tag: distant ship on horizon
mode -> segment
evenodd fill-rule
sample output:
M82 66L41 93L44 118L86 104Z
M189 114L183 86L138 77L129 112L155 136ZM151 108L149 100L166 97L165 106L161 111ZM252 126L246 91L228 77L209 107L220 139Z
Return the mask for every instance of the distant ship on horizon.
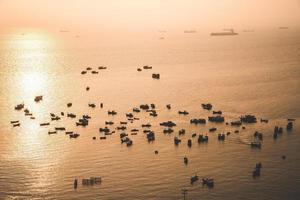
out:
M244 30L242 31L244 32L254 32L254 29L246 29Z
M196 33L198 31L194 30L185 30L184 33Z
M228 29L228 30L220 32L213 32L209 35L214 36L229 36L238 35L238 33L234 32L234 29Z
M279 29L288 29L290 27L282 26L280 27L277 28Z

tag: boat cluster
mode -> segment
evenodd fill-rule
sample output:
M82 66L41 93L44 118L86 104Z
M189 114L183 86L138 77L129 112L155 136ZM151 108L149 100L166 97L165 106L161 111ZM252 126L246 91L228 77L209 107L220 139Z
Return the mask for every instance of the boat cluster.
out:
M154 67L147 65L145 65L142 67L137 68L137 71L140 72L144 70L150 70ZM152 78L155 79L160 79L160 74L158 73L152 73Z
M20 124L19 120L15 120L10 122L11 123L13 127L19 127L20 125Z
M273 137L275 141L281 134L282 136L283 131L283 127L275 126L274 128ZM293 122L296 120L294 119L288 119L288 124L287 122L286 128L287 132L288 132L292 131L293 127Z
M160 74L156 73L153 73L152 76L153 79L160 79Z
M31 120L32 119L36 119L35 118L31 112L30 112L28 108L25 108L25 104L23 103L21 104L19 104L15 106L15 110L19 111L23 109L24 113L25 116L29 116ZM43 97L42 96L38 96L34 99L37 103L38 102L42 99L39 99ZM40 100L36 101L36 99L37 98Z
M147 70L152 69L152 66L146 65L142 66L144 67L138 68L137 67L137 71L139 71L139 72L143 70L141 69Z
M214 186L214 179L210 178L202 178L202 184L203 186L207 186L209 188L213 188ZM193 184L199 180L199 177L197 175L193 175L195 176L192 176L190 180L191 184Z
M133 143L133 142L124 131L127 131L127 123L129 122L133 123L135 120L139 120L139 118L135 117L134 113L139 113L144 110L150 116L154 117L158 116L155 104L151 103L152 104L142 104L137 107L132 107L132 113L125 113L127 121L121 121L119 126L116 127L114 131L107 127L115 124L113 121L105 121L105 127L99 128L99 132L105 134L99 138L102 139L106 139L106 136L111 135L117 131L123 131L120 135L121 143L125 143L130 147ZM216 111L212 111L213 116L208 116L207 121L206 119L202 118L196 118L190 119L190 124L198 125L199 124L204 124L208 121L214 123L223 123L225 119L221 110ZM240 126L244 123L257 123L257 118L253 115L242 115L239 119L231 122L230 123L226 122L226 125L236 126ZM164 127L162 132L165 134L170 134L174 132L174 127L177 126L175 122L171 121L160 122L159 125ZM260 149L262 146L263 134L256 131L254 134L254 141L250 143L251 148L256 148ZM55 134L59 131L64 131L71 138L76 138L80 136L80 134L70 131L66 131L64 127L55 127L55 131L49 130L48 133L50 135ZM82 115L74 125L85 127L89 125L89 120L92 118L88 115ZM148 142L151 142L155 140L155 132L149 129L143 130L146 135ZM199 144L208 142L208 135L198 134L198 141ZM273 135L274 139L277 139L278 135L282 134L284 128L276 126ZM15 108L15 110L20 110L24 109L25 115L32 115L27 108L26 110L24 104L18 104ZM56 115L50 112L51 121L59 121L63 115L64 117L64 112L61 112L60 115ZM216 136L219 141L225 141L226 136L230 135L230 131L227 134L221 133ZM211 103L203 103L201 105L203 109L210 111L213 107ZM293 123L294 119L288 119L288 123L286 129L290 132L293 128ZM107 114L112 116L117 115L117 111L108 109ZM182 140L176 136L174 138L174 143L176 146L180 144ZM137 135L140 130L135 128L131 130L131 135ZM18 119L10 122L15 127L20 126ZM185 110L179 110L178 114L183 115L187 115L190 113ZM77 115L73 113L67 113L67 117L76 119ZM185 129L180 129L178 132L178 136L182 136L186 133ZM151 123L142 124L142 128L151 128ZM192 140L188 138L187 143L187 147L192 147ZM209 132L216 132L218 128L213 127L209 128ZM88 107L95 108L97 104L89 102ZM39 102L43 96L36 96L34 101ZM50 122L40 123L40 126L49 126ZM268 123L267 119L261 119L260 123ZM171 105L167 103L166 107L169 111L171 109ZM72 107L73 103L67 103L67 108ZM153 67L145 66L142 69L150 69ZM192 138L196 137L198 133L193 133ZM100 103L100 108L103 108L103 103ZM235 134L239 132L239 130L234 130ZM94 141L97 137L92 137ZM88 71L93 69L87 68ZM244 125L242 128L245 129Z
M96 69L98 70L95 70L91 67L87 67L85 70L81 71L81 74L84 75L88 73L89 72L92 74L99 74L99 70L103 70L107 69L107 67L101 66L100 66Z
M141 104L132 108L131 112L123 113L126 120L118 122L112 121L104 121L105 126L99 128L100 140L107 139L107 136L117 133L119 134L121 144L125 144L128 148L134 144L131 136L137 135L140 130L138 127L129 125L136 121L140 120L140 118L136 116L140 113L149 113L149 116L154 117L158 117L158 111L157 106L153 103L148 104ZM212 111L213 107L211 103L204 103L200 105L211 114L205 118L196 118L188 119L187 123L197 126L200 125L204 126L207 123L216 125L224 123L235 128L242 126L242 129L246 129L245 125L259 122L254 115L249 114L240 116L237 120L229 121L225 122L225 118L221 110L216 110ZM193 145L193 140L199 144L208 143L209 138L208 133L213 133L219 131L215 126L209 127L208 132L204 134L191 133L191 137L184 141L181 137L186 134L186 130L182 128L176 131L177 124L170 120L158 123L163 129L160 131L165 134L170 134L177 133L173 138L174 146L178 146L184 142L190 149ZM50 113L50 117L51 121L59 121L61 118L66 117L73 119L77 118L78 119L75 123L76 126L87 127L92 117L86 114L82 115L78 115L74 113L66 113L62 112L59 114ZM154 142L156 138L155 132L151 129L153 125L148 122L141 124L141 128L148 142ZM54 130L49 130L47 134L51 135L63 132L71 138L77 138L81 135L72 131L67 131L65 127L54 127ZM263 133L256 131L253 135L253 140L250 144L251 148L255 148L259 149L262 147ZM85 179L81 180L83 185L92 185L101 182L101 179L95 178ZM31 112L25 107L24 103L15 106L15 110L19 111L24 110L25 114L30 116L34 119ZM231 132L224 133L220 131L217 135L217 141L223 142L229 136ZM214 183L213 179L206 178L202 180L202 184L210 188L214 187ZM275 126L273 136L275 140L283 131L283 127ZM286 126L286 131L292 131L294 119L288 119L288 123ZM252 177L256 177L260 175L261 164L257 164ZM118 115L117 110L107 110L107 116L113 116ZM183 109L176 112L180 115L188 116L189 112ZM10 122L14 128L20 126L18 119ZM97 103L88 103L87 106L93 109L97 107ZM191 185L199 179L197 175L196 175L191 178ZM36 102L40 102L43 98L43 96L36 96L34 100ZM42 126L49 126L50 122L44 122L39 124ZM171 104L166 104L166 109L171 111L172 107ZM188 159L185 155L183 164L188 165ZM153 68L149 66L143 66L144 71ZM268 123L268 119L261 119L260 123ZM73 106L71 102L66 104L68 109ZM86 68L86 72L90 70L93 74L92 68ZM239 130L235 129L234 133L239 133ZM103 108L103 103L100 103L100 108ZM96 140L95 135L91 139ZM158 154L157 149L154 154ZM77 178L76 180L76 188L77 186ZM104 67L100 69L107 69ZM82 116L79 119L78 116Z

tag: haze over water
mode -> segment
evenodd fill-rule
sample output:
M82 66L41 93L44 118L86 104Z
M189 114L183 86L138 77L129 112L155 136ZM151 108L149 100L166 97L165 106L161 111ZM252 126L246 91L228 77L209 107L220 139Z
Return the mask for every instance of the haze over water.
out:
M181 188L188 189L187 199L297 199L300 195L298 187L300 183L300 135L299 131L300 107L300 34L297 1L276 1L268 7L279 14L275 17L264 3L246 1L242 4L235 1L220 1L220 4L203 1L177 1L164 3L143 1L136 1L101 4L94 2L88 5L83 2L72 4L56 2L41 4L36 1L13 3L1 1L0 10L7 10L0 15L3 29L0 35L0 199L183 199ZM107 126L104 121L113 121L112 130L119 126L119 121L127 121L125 113L133 112L131 108L146 104L156 104L157 118L144 111L133 115L141 119L128 124L126 132L134 144L129 147L120 143L120 131L107 136L106 140L100 140L99 128ZM201 103L211 103L214 110L222 110L226 122L237 121L242 114L253 114L258 118L258 124L243 124L245 128L209 122L204 125L190 125L190 119L211 117L213 112L202 109ZM243 15L240 22L236 20L246 9L246 2L251 12L256 4L267 17L259 23L259 17ZM214 178L215 184L212 189L203 186L199 181L191 186L190 178L196 174L201 178L207 177ZM63 131L49 136L48 131L60 126L80 134L79 138L71 139ZM261 149L250 148L255 130L264 134ZM81 186L81 179L100 175L102 181L101 185ZM240 35L215 37L210 36L210 32L221 31L225 28L233 28ZM155 141L149 144L141 124L152 123L151 130L155 131ZM160 123L169 120L175 122L174 133L164 134ZM36 119L31 119L13 108L23 102ZM89 114L91 118L87 127L76 126L75 122L84 114ZM192 133L209 135L209 143L198 144L197 137L192 138ZM259 161L263 165L260 178L252 179L252 171ZM183 141L178 146L174 146L174 138L183 127L187 133L179 138ZM277 140L273 139L274 126L283 126L284 132ZM296 119L292 132L286 132L287 117ZM24 8L24 19L12 16L12 12ZM100 73L80 75L88 66ZM154 69L138 72L137 68L150 64ZM224 141L218 141L217 135L231 131ZM60 115L61 112L78 114L75 119ZM61 116L61 120L51 122L50 113ZM200 5L207 5L207 13L197 12ZM11 120L20 120L20 127L12 127ZM43 100L38 103L34 102L34 97L43 94ZM227 11L217 17L213 14L217 9ZM189 116L178 115L179 110L188 110ZM107 115L107 110L116 110L118 114L114 116ZM37 11L39 17L28 16L31 10ZM151 78L152 73L160 73L160 80ZM138 135L130 135L130 129L139 129ZM78 179L78 188L74 191L73 180ZM184 156L188 156L189 162L186 166L183 161ZM269 123L260 123L260 118L269 119ZM190 149L187 145L188 138L194 143ZM208 132L211 127L217 127L217 132ZM96 16L96 8L105 12ZM197 33L184 33L184 30L195 30ZM97 70L98 66L106 66L107 70ZM169 5L170 10L156 10ZM89 107L88 103L96 103L96 108ZM236 8L241 8L235 15L231 14ZM50 122L49 126L39 126L44 122ZM171 104L173 109L167 110L166 104ZM51 12L43 13L48 5ZM56 16L52 11L58 4ZM210 23L199 20L206 17ZM281 26L288 26L288 29L277 29ZM72 107L66 107L69 102L73 103ZM105 105L101 110L100 101ZM50 20L47 26L43 21ZM88 20L95 19L95 23Z

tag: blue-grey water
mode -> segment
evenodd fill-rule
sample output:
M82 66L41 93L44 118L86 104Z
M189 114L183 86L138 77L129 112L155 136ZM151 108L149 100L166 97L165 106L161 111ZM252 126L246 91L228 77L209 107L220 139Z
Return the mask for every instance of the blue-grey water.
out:
M300 195L300 134L299 130L300 108L300 31L295 29L281 30L274 29L245 33L241 32L238 36L220 37L210 37L208 33L185 34L181 33L153 33L117 36L98 36L81 35L75 38L75 33L13 33L0 35L0 199L184 199L180 189L188 189L187 199L279 199L298 199ZM128 124L127 132L134 144L130 147L120 143L119 130L102 141L98 129L105 126L105 121L114 121L113 129L126 120L125 113L132 112L132 108L145 103L155 103L158 115L155 119L145 112L135 114L140 120ZM201 108L201 103L212 103L214 110L222 110L226 122L237 120L241 114L253 114L258 118L269 119L269 123L260 123L245 125L245 129L212 123L196 126L189 123L191 118L205 118L213 114ZM77 190L72 189L74 179L88 178L94 176L102 176L102 184L87 187L79 184ZM190 177L196 174L200 177L214 177L215 186L212 190L202 186L200 182L190 185ZM151 122L156 139L153 143L148 143L140 125ZM48 131L63 125L67 130L81 133L77 139L70 139L63 131L49 136ZM255 131L263 132L264 136L261 149L253 149L249 146ZM191 138L192 133L206 134L210 137L208 144L197 144L197 138L192 138L193 144L190 149L187 145L187 140ZM165 135L159 123L172 119L177 125L173 134ZM50 112L60 115L60 111L78 114L76 119L64 117L57 122L50 119ZM89 114L92 118L87 127L76 127L75 123L82 114ZM80 75L81 71L88 67L95 69L102 65L108 67L97 74ZM35 119L31 119L21 111L15 111L14 106L21 103L33 113ZM187 130L179 146L174 146L173 139L182 127ZM263 166L260 178L252 179L252 172L257 162L261 162ZM284 127L284 133L277 140L273 140L273 130L275 125ZM296 118L293 131L286 132L287 118ZM217 140L217 133L232 131L223 143ZM139 72L135 69L144 65L152 65L153 69ZM13 129L10 120L19 120L21 125ZM108 116L106 111L114 109L119 113L115 116ZM160 73L160 80L151 79L151 73ZM36 104L33 99L38 95L43 95L43 100ZM190 114L186 116L177 115L179 110L187 110ZM140 129L138 135L129 135L132 128ZM183 163L183 156L190 158L187 166ZM40 127L41 122L51 122L50 126ZM210 127L216 127L217 131L213 133L207 132ZM96 108L89 108L87 103L96 103ZM166 104L172 104L172 110L166 109ZM74 105L69 108L65 105L70 102ZM103 109L99 108L100 101L104 104ZM90 91L85 91L86 86L90 86ZM281 159L282 155L286 155L286 160ZM155 150L160 151L156 156ZM233 133L238 129L240 133Z

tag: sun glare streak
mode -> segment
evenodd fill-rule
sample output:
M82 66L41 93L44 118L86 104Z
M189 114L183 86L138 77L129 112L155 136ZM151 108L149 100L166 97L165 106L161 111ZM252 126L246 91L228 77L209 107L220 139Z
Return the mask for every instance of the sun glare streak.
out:
M32 96L39 95L40 92L46 91L48 86L47 82L51 67L51 57L50 53L52 47L54 47L55 43L54 39L47 34L39 33L23 33L12 36L10 40L9 47L11 55L15 57L15 61L14 66L11 66L10 70L14 76L13 81L14 85L17 85L18 92L18 96Z
M24 93L28 93L35 94L35 93L43 91L45 89L46 89L47 84L46 79L47 79L46 76L48 75L33 71L32 72L28 72L19 77L19 85L22 90Z
M58 164L64 159L64 155L58 155L55 150L47 151L44 149L53 148L54 143L48 141L48 135L43 135L49 130L39 130L39 122L44 120L45 111L48 106L47 101L38 104L33 101L34 97L38 95L48 96L48 92L51 87L50 80L53 70L53 48L56 46L57 40L46 33L32 32L25 31L12 34L8 41L7 52L8 59L13 60L9 65L7 70L9 75L8 80L10 84L6 84L9 96L9 101L14 102L11 104L21 103L25 103L25 107L32 113L35 120L27 119L23 121L21 125L22 135L17 138L14 144L10 144L11 153L7 160L13 161L18 160L30 167L31 170L24 170L24 175L28 179L35 178L31 183L26 185L29 190L40 193L47 193L49 185L57 184L51 178L52 174L58 174ZM11 118L15 117L12 114Z

